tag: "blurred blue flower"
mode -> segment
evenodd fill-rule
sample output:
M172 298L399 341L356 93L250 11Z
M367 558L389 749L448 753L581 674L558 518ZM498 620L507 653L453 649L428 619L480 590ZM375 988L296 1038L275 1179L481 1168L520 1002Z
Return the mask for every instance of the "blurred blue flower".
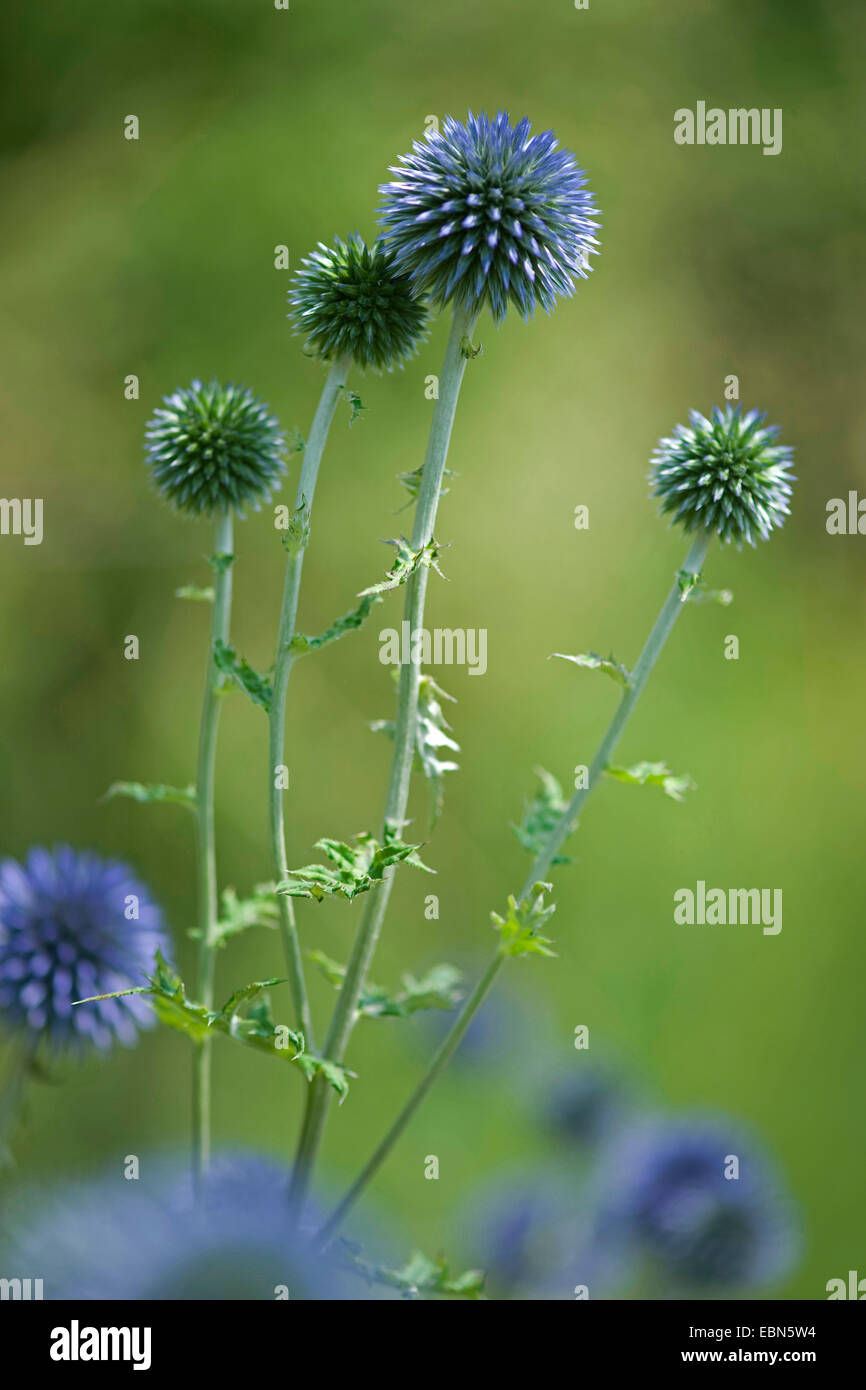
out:
M607 1140L628 1115L629 1097L624 1079L613 1067L588 1062L579 1054L578 1059L567 1072L561 1074L545 1087L542 1100L543 1114L547 1127L557 1138L589 1147L595 1147Z
M550 313L558 297L573 295L576 277L586 278L597 246L595 209L584 175L570 152L560 149L551 131L534 135L526 118L512 126L507 113L500 111L494 118L470 113L465 125L448 116L441 131L432 131L390 170L397 177L380 188L383 198L380 216L386 243L394 253L397 269L408 274L417 290L441 305L453 300L474 314L487 302L496 320L505 318L509 300L526 319L538 304Z
M492 1189L489 1183L478 1189L458 1222L471 1263L485 1270L487 1290L492 1298L521 1299L572 1299L581 1252L585 1242L581 1183L556 1166L532 1165L501 1178Z
M168 949L161 911L127 865L66 847L31 850L23 866L10 858L0 862L0 1022L36 1045L45 1037L54 1049L108 1049L114 1040L131 1046L139 1028L153 1023L151 1005L138 995L73 1007L73 1001L142 984L158 949Z
M782 1278L791 1269L800 1243L795 1211L778 1177L750 1137L725 1120L700 1116L645 1119L631 1127L607 1156L598 1193L598 1218L593 1243L610 1253L622 1252L632 1269L644 1269L659 1278L662 1287L698 1292L759 1286Z
M39 1194L35 1220L27 1215L34 1204L26 1201L3 1252L4 1269L31 1270L43 1277L45 1299L198 1300L272 1300L287 1293L291 1301L345 1297L342 1279L293 1227L288 1208L285 1170L274 1161L247 1153L217 1157L211 1166L201 1204L195 1202L185 1164L174 1160L142 1158L138 1181L125 1179L119 1167L113 1175L72 1183L50 1195ZM363 1296L363 1286L351 1285L351 1294Z

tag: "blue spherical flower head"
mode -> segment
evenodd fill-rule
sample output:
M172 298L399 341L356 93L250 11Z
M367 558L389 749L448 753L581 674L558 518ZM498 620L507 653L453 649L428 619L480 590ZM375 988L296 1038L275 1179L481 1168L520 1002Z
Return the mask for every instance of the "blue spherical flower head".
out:
M512 126L507 113L475 116L470 112L465 125L448 116L440 132L430 132L391 170L397 178L382 186L381 221L399 268L409 274L417 290L441 305L452 300L474 314L487 304L497 322L504 318L510 301L526 319L538 304L550 313L558 297L573 294L576 278L586 278L596 246L597 213L583 173L570 152L560 149L551 131L534 135L526 118Z
M666 1121L656 1119L636 1125L607 1161L599 1229L601 1241L611 1247L620 1244L631 1251L636 1268L648 1259L663 1280L678 1288L700 1290L757 1286L779 1279L789 1270L799 1242L792 1207L775 1174L749 1137L727 1123L713 1119L687 1117Z
M345 243L336 238L332 248L321 243L301 264L289 290L290 316L296 329L306 336L305 349L326 362L348 355L357 367L390 371L416 353L429 317L424 302L417 295L408 277L396 268L394 258L380 240L370 247L355 233Z
M246 1153L217 1156L210 1167L200 1201L193 1194L186 1161L147 1155L137 1181L127 1181L119 1169L104 1176L65 1184L52 1193L22 1193L4 1224L8 1234L2 1256L3 1267L39 1270L46 1299L154 1301L158 1300L328 1300L343 1296L342 1277L333 1264L314 1249L305 1232L298 1232L287 1199L285 1170L274 1161Z
M212 515L232 509L257 508L268 498L286 470L283 456L285 444L278 421L246 387L193 381L190 387L176 391L154 413L145 430L146 460L161 495L179 510L195 515Z
M729 405L723 410L715 406L709 419L696 411L690 412L690 426L678 425L670 438L661 439L652 456L650 478L653 495L661 501L661 508L689 533L703 528L716 533L723 542L756 544L757 539L768 539L772 530L782 525L789 514L793 475L791 471L793 448L775 443L780 428L763 426L765 415L754 410L742 415L740 406Z
M0 1022L37 1044L44 1038L53 1049L108 1049L114 1040L130 1046L135 1040L138 1028L152 1024L151 1004L136 995L73 1007L74 1001L143 984L145 975L152 971L156 951L168 949L161 911L127 865L63 846L54 850L32 849L24 866L9 858L0 862Z

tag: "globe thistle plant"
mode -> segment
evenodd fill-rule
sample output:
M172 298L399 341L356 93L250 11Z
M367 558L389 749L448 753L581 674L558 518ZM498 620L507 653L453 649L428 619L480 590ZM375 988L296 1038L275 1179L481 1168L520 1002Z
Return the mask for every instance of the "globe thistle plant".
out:
M690 412L690 426L677 425L671 437L660 440L652 457L650 479L654 496L660 500L662 513L667 513L688 532L704 530L717 534L722 542L755 545L758 539L767 540L772 530L782 525L787 517L792 490L792 448L774 443L780 428L763 426L765 415L754 409L742 415L740 406L729 405L723 410L715 406L709 419L695 410Z
M359 235L352 234L345 243L336 237L332 248L322 243L302 262L289 290L290 316L297 331L305 336L305 349L322 360L330 362L346 357L362 369L390 370L401 365L417 351L429 317L424 303L416 294L408 277L397 270L393 256L381 240L368 247Z
M572 295L577 278L585 278L590 268L589 257L597 252L596 211L583 171L569 152L561 149L551 131L533 135L527 118L513 125L502 110L494 118L470 113L465 124L447 116L440 131L432 131L390 170L397 177L382 187L381 222L398 267L407 273L418 291L428 294L436 304L458 301L474 314L486 303L497 321L504 319L510 301L526 319L538 304L549 313L558 297Z
M104 1000L88 1008L73 1008L76 1000L141 985L152 968L157 950L168 949L161 911L127 865L62 846L54 850L33 848L23 865L9 858L0 863L0 1021L34 1048L44 1039L53 1050L107 1050L115 1040L128 1046L135 1041L138 1028L150 1026L153 1016L150 1004L138 995ZM137 915L128 915L133 904Z
M269 496L285 472L284 439L278 421L246 387L212 381L206 385L198 380L166 397L145 428L146 460L161 495L176 509L194 515L215 515L229 510L240 511L249 506L257 509Z
M734 1131L729 1124L712 1118L683 1116L672 1119L656 1118L634 1125L606 1161L597 1238L611 1249L621 1246L635 1267L648 1260L655 1275L672 1288L697 1292L760 1286L785 1276L800 1244L792 1207L774 1172L749 1136Z

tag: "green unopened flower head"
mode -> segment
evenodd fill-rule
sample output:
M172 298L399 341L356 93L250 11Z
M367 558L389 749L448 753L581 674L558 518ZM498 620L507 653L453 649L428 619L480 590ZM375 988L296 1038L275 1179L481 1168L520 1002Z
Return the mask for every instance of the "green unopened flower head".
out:
M690 532L705 528L716 533L723 542L755 544L757 539L768 539L772 530L781 526L788 515L792 488L792 448L774 443L780 428L762 424L766 416L755 410L742 414L739 406L728 406L723 410L714 406L710 420L695 410L690 413L690 426L677 425L671 437L660 440L652 456L650 478L653 495L661 500L661 510Z
M285 472L284 441L277 418L246 387L193 381L190 386L170 394L153 414L145 430L146 459L161 495L178 509L194 515L208 515L229 509L240 510L247 506L258 509Z
M345 243L336 238L332 248L322 243L302 262L289 290L290 317L296 329L306 337L306 349L324 361L349 355L358 367L390 371L415 353L424 333L428 317L426 306L413 290L409 277L396 270L392 253L378 240L369 248L358 234L352 234Z

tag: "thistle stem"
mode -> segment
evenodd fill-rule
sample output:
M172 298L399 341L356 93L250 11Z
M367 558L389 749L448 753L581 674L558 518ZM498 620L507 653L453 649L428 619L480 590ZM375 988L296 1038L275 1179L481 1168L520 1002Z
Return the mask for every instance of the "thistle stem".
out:
M456 307L439 382L439 393L434 412L415 510L412 549L417 552L432 541L455 413L466 365L466 342L476 315ZM415 743L418 697L421 669L412 639L416 631L423 628L428 566L421 563L407 581L403 618L409 623L411 661L401 667L390 778L383 821L382 840L390 830L400 833L405 821ZM357 1007L378 942L389 901L394 869L387 871L380 886L368 895L324 1046L324 1057L340 1064L357 1018ZM319 1075L311 1083L292 1177L291 1200L299 1211L309 1186L328 1115L330 1095L325 1079Z
M205 688L200 727L196 789L197 833L198 922L199 936L197 999L208 1009L212 1009L215 965L215 933L218 916L218 897L214 829L214 788L216 747L221 701L218 691L218 673L214 657L216 642L228 642L231 609L233 549L233 523L231 511L227 510L217 515L215 531L215 588ZM193 1068L193 1124L192 1128L193 1174L197 1188L203 1182L209 1161L211 1124L211 1058L209 1041L205 1040L195 1046Z
M548 874L559 849L576 828L579 814L588 797L600 781L651 672L684 605L685 596L678 576L655 622L615 714L591 764L587 787L577 790L536 857L518 900L522 903L532 891L536 883ZM414 1114L462 1040L468 1027L490 989L505 958L498 947L490 963L461 1009L453 1025L415 1089L358 1177L341 1200L322 1230L321 1239L328 1241L389 1154ZM713 536L708 532L701 532L690 549L681 573L698 576Z
M351 365L351 358L341 357L333 363L328 373L305 446L295 502L295 514L300 530L288 557L283 593L273 679L273 693L269 719L269 796L271 851L276 883L283 881L289 873L283 803L283 790L278 784L278 769L285 765L284 745L287 690L293 662L291 646L294 636L305 549L308 544L310 519L319 469L331 423ZM297 1024L308 1047L313 1047L313 1028L292 901L285 894L278 894L280 928Z

